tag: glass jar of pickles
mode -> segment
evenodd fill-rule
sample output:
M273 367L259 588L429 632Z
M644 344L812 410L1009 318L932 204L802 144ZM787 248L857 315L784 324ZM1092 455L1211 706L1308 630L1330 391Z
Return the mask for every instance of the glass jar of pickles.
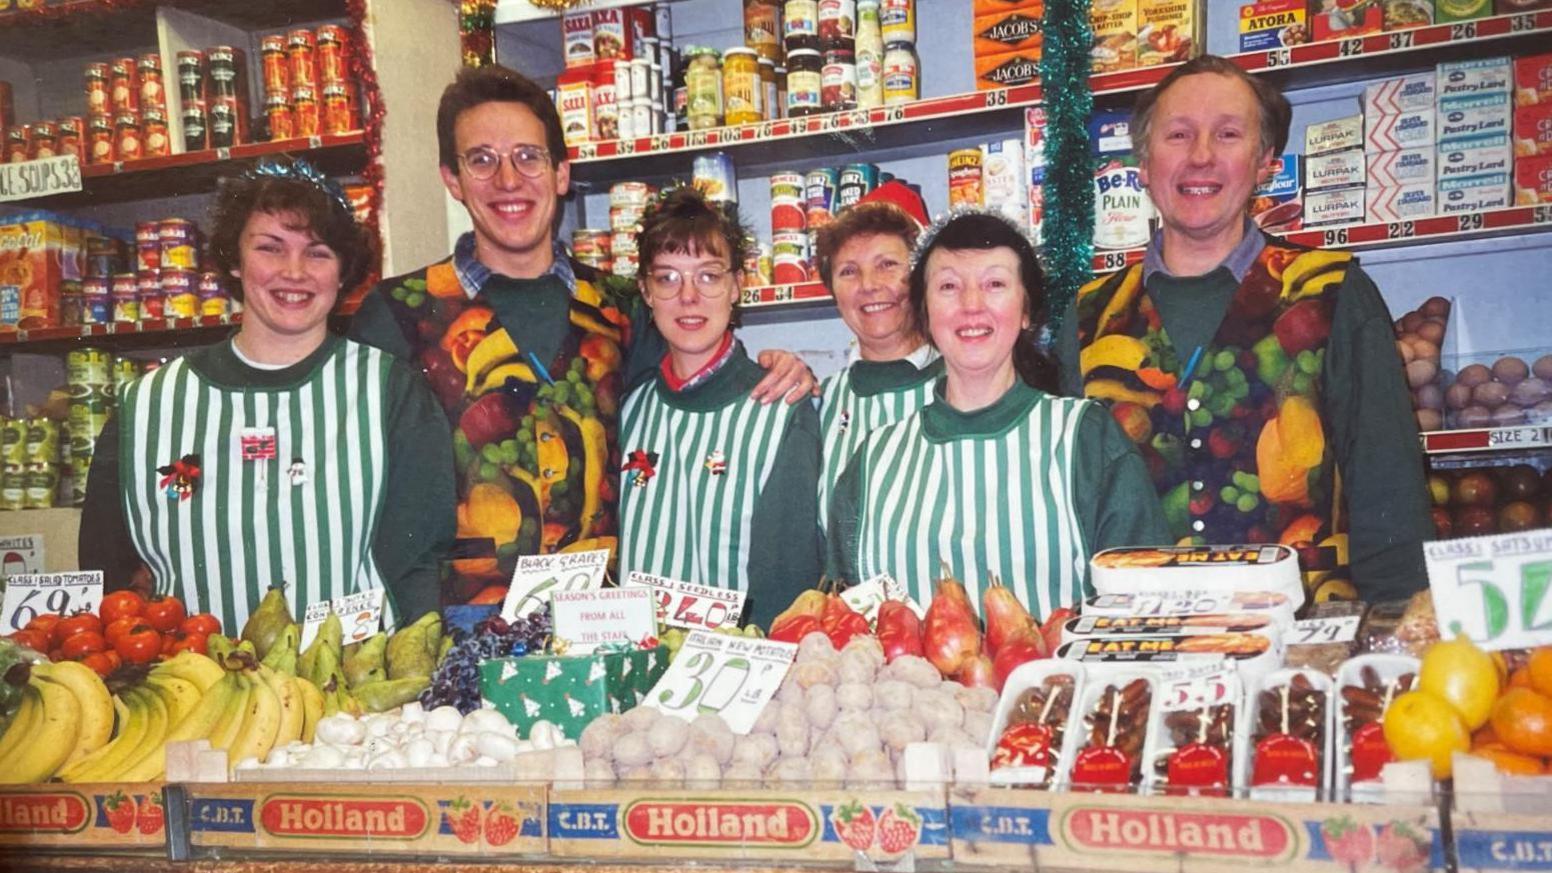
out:
M723 122L723 85L720 54L716 49L704 46L688 46L685 52L686 62L685 73L688 127L692 130L708 129L720 126Z
M724 119L727 125L738 125L756 123L763 120L764 84L760 76L759 56L754 48L734 47L726 50L723 56L722 70Z

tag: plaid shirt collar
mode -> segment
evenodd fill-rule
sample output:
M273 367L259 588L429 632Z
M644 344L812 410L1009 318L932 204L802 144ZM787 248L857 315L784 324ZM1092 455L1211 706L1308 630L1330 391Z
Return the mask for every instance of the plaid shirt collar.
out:
M479 294L488 280L496 273L477 259L475 237L472 231L460 235L453 254L453 266L463 288L470 300ZM554 276L564 282L568 288L575 289L576 279L569 253L558 239L553 242L553 257L551 266L543 275Z

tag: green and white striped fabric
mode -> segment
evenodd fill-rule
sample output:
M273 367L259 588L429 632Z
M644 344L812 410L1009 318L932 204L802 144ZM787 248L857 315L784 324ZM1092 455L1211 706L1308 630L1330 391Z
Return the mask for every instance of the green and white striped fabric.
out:
M122 499L132 537L155 577L158 590L182 597L190 610L215 613L230 634L239 630L271 584L288 583L287 596L299 618L308 604L384 586L370 551L383 493L387 452L382 426L390 357L377 349L342 340L309 377L298 384L272 390L213 384L182 358L127 385L120 400ZM157 469L189 454L199 455L201 474L191 498L168 496ZM242 460L241 434L252 428L272 428L277 441L273 460ZM391 601L385 597L384 625L392 627ZM304 476L293 479L289 471L298 458Z
M640 470L625 469L620 476L620 579L634 570L714 587L747 591L752 519L759 494L773 473L775 459L793 407L781 402L762 405L746 396L712 411L692 411L669 404L659 381L645 384L628 397L621 412L620 449L627 463L639 451L656 455L651 476Z
M825 380L822 387L820 422L822 438L822 465L819 483L819 516L821 529L827 528L830 503L835 485L856 451L874 430L907 418L932 400L934 379L929 378L892 390L867 395L859 394L853 385L854 364Z
M1082 597L1088 553L1074 506L1072 475L1078 425L1088 401L1044 396L1005 433L933 441L923 433L923 412L874 432L861 450L862 488L856 564L861 580L885 571L907 586L915 600L927 605L944 561L955 577L964 583L978 614L980 593L995 573L1037 617Z

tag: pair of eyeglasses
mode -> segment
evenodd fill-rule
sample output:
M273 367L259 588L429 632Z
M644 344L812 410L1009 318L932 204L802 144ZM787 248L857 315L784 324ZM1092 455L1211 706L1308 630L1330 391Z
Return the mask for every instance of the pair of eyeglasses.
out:
M732 273L731 269L719 267L707 267L695 271L690 276L693 286L703 299L718 299L726 295L729 289L728 279ZM672 268L656 268L649 271L646 276L646 287L653 299L664 300L670 299L680 294L687 275Z
M486 147L475 148L461 155L460 159L470 176L478 180L488 180L497 174L504 157L510 157L513 166L522 176L536 179L552 167L549 149L532 145L520 145L505 153Z

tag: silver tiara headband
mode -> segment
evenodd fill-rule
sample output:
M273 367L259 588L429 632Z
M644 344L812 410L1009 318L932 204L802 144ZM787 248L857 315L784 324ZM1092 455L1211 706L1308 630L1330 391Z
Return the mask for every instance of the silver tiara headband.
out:
M1007 226L1030 245L1031 249L1038 252L1038 248L1028 230L1003 212L995 209L982 206L960 206L942 213L918 235L916 244L911 253L910 264L913 273L926 252L930 249L936 238L948 225L961 218L971 216L985 216L995 218Z

